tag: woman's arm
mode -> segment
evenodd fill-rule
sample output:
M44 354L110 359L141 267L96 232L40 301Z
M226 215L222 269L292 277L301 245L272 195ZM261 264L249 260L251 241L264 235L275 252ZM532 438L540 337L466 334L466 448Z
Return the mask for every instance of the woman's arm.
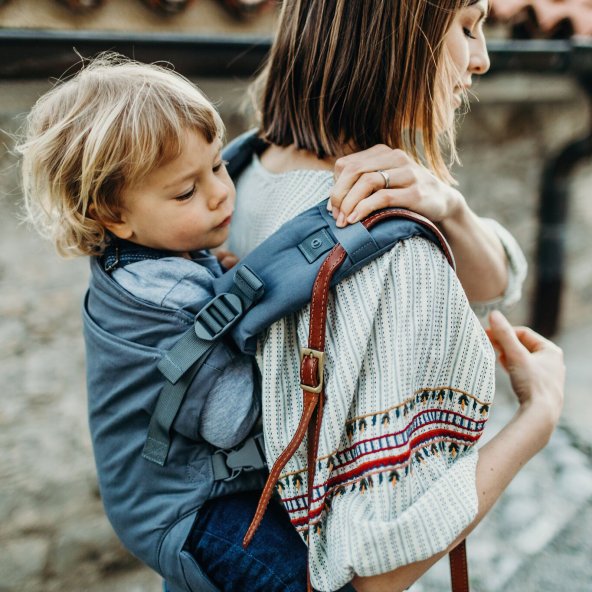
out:
M506 253L499 238L492 229L473 213L460 192L436 177L432 173L401 150L393 150L382 144L369 149L340 158L335 163L335 182L330 201L334 215L341 227L354 222L381 208L394 206L408 208L427 217L441 227L451 246L457 261L457 273L469 300L473 302L485 302L498 298L505 292L508 282ZM378 170L383 170L389 178L389 187L385 189L385 178Z
M419 578L436 562L464 539L490 510L511 481L527 462L546 445L559 419L563 403L565 371L561 349L527 328L513 329L499 312L495 312L490 315L491 328L487 331L500 356L499 360L509 374L520 406L514 417L496 436L480 449L476 476L479 504L478 514L466 530L443 552L424 561L413 563L386 574L367 578L356 577L352 583L358 592L396 592L404 590Z

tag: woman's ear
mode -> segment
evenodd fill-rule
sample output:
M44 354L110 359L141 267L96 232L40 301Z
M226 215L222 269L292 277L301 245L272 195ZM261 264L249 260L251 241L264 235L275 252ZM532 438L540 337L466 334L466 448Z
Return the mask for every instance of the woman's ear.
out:
M106 219L98 214L95 205L91 204L89 207L89 213L92 218L117 237L124 240L129 240L133 235L133 230L124 211L117 211L115 214L116 217Z

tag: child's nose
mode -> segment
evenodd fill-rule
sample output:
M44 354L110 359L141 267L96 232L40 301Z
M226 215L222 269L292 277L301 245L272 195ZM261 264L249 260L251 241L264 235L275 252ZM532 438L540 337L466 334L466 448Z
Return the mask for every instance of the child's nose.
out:
M216 179L214 182L209 202L209 206L212 210L216 209L222 205L228 198L230 193L230 189L225 183L220 180Z

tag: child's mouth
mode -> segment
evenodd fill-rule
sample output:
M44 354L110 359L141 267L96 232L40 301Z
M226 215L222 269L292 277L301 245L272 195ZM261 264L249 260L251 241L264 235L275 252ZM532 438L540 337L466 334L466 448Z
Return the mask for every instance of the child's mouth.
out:
M224 219L222 223L217 226L216 228L222 228L227 226L230 224L232 216L228 216L228 217Z

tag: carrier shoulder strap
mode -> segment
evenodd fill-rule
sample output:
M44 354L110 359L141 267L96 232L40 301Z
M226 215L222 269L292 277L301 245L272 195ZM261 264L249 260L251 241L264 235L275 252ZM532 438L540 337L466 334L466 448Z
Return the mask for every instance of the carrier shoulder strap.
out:
M218 295L206 304L196 315L193 326L180 339L171 350L165 353L158 365L160 371L166 379L165 385L159 395L155 409L152 415L142 455L146 460L164 466L170 446L170 430L189 386L212 350L218 341L263 294L263 284L254 272L244 265L238 267L234 276L234 282L230 292Z
M262 519L281 473L288 461L298 449L306 434L308 445L308 500L309 522L311 518L311 504L313 500L314 477L317 458L324 403L324 382L323 378L325 351L326 322L329 288L333 277L348 255L352 257L351 248L347 250L342 244L337 244L330 250L319 271L313 287L310 309L309 337L307 347L301 349L301 386L303 393L303 410L299 424L292 439L273 465L263 491L254 517L243 540L243 547L248 547ZM393 208L379 212L362 221L362 226L366 229L387 218L400 217L411 219L429 228L436 237L450 265L454 268L454 261L446 240L436 226L424 217L407 210ZM464 540L450 555L453 592L469 592L465 546ZM308 590L313 591L308 577Z

